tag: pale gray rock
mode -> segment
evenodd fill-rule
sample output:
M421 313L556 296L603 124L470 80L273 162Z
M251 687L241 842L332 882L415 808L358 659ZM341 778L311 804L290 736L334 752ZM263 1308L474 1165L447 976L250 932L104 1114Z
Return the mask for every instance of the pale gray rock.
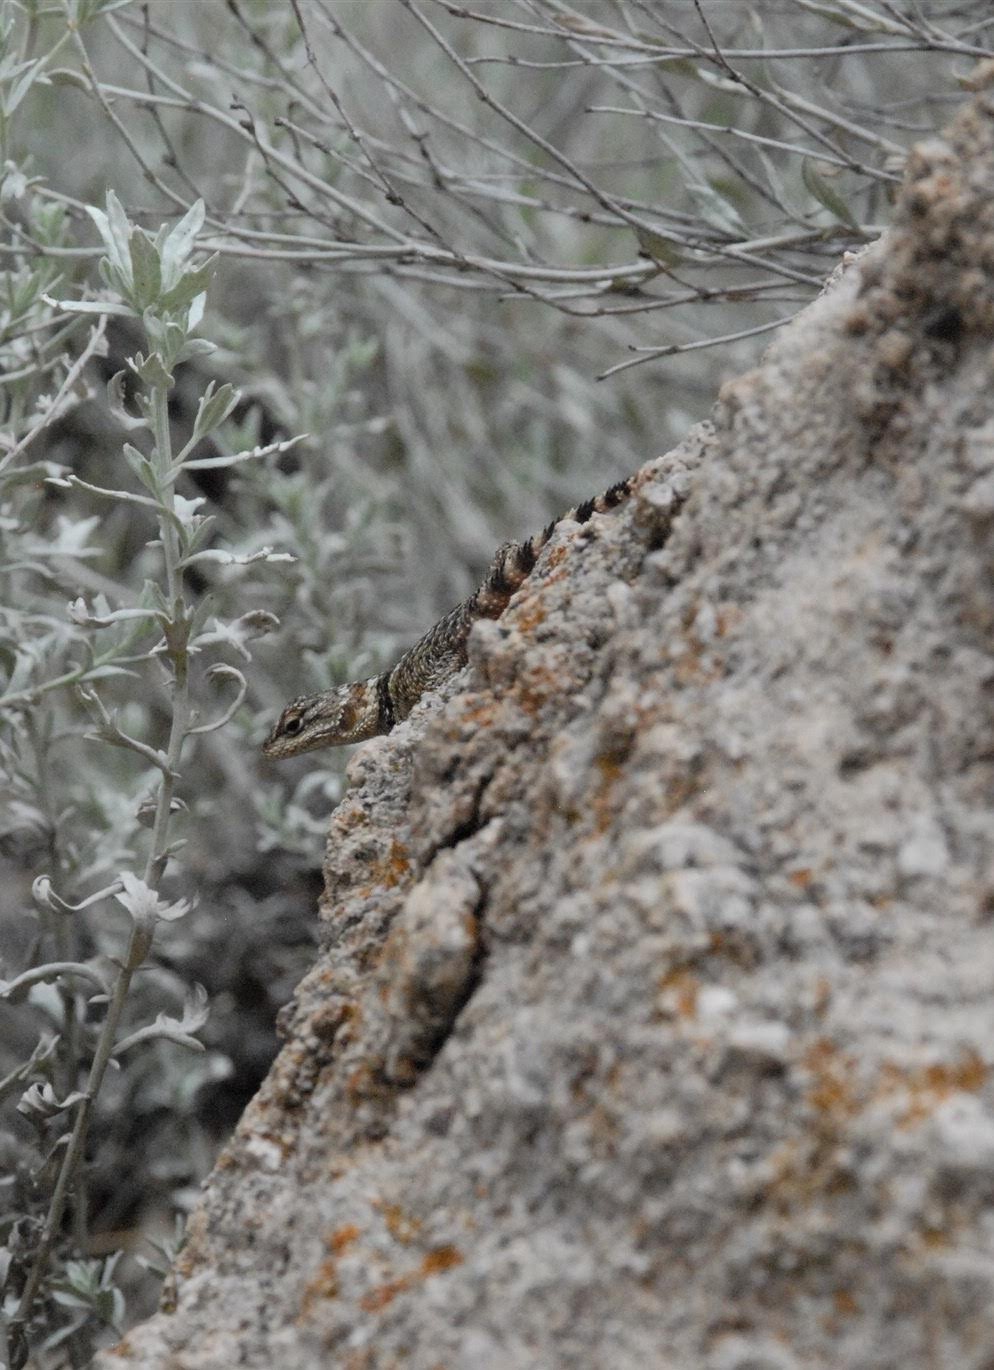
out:
M207 1184L162 1311L97 1363L194 1370L218 1367L691 1370L989 1369L994 1362L994 636L994 94L978 77L978 93L947 135L916 150L886 238L846 266L753 372L725 386L712 423L645 470L636 498L616 515L561 528L504 618L473 631L470 668L390 735L359 748L327 842L324 952L285 1017L286 1045ZM676 490L691 492L665 546L658 541Z

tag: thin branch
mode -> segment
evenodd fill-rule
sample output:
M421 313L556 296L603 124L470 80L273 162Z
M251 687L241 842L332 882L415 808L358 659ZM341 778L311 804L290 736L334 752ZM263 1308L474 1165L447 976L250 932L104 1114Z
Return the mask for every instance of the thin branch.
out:
M91 330L89 339L79 357L67 373L60 387L42 415L24 437L0 459L0 472L4 471L31 443L36 437L58 417L63 403L92 356L96 353L104 337L108 316L103 314Z
M597 376L596 380L603 380L650 360L706 349L776 330L796 316L796 312L782 318L724 335L686 343L647 348L635 347L630 349L643 355L614 365Z

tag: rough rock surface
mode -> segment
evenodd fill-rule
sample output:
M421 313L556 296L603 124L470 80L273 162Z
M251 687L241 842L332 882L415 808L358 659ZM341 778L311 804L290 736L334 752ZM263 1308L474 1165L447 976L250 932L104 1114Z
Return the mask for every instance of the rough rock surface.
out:
M323 909L327 947L286 1017L287 1044L208 1183L164 1310L97 1363L188 1370L239 1365L457 1370L578 1367L763 1370L994 1366L994 356L994 93L980 90L948 134L914 152L892 231L844 270L754 371L724 388L713 422L645 471L637 498L620 514L562 528L503 620L474 630L469 669L389 737L362 746L351 764L352 787L331 821ZM690 495L660 547L674 492Z

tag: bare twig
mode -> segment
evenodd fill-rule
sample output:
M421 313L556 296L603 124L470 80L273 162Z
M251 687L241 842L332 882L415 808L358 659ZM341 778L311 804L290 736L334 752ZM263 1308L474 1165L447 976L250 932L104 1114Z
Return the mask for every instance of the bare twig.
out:
M0 460L0 473L9 467L34 439L58 417L65 401L91 358L99 349L104 337L108 315L101 315L92 329L83 351L69 370L55 395L48 404L40 417L19 442L14 445Z

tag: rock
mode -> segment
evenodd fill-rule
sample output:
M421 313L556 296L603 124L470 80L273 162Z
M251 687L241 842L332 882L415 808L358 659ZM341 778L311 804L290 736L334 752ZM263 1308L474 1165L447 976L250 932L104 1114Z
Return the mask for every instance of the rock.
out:
M994 810L994 521L989 516L994 408L994 96L982 89L947 134L916 149L891 232L846 265L753 372L724 387L714 420L643 471L636 499L615 515L561 528L503 619L473 632L470 668L393 733L356 753L349 792L331 820L323 903L325 948L286 1017L284 1050L208 1181L162 1311L96 1364L205 1370L227 1365L471 1370L566 1367L857 1370L936 1365L978 1370L994 1362L994 1083ZM662 542L677 492L690 497Z

